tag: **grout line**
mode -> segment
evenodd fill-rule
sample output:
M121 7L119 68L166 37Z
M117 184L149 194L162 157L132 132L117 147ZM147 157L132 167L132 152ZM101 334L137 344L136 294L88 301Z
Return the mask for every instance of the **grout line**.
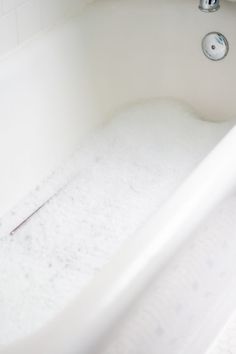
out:
M19 6L16 6L14 10L15 14L16 27L17 43L16 47L18 47L20 43L20 35L19 26L18 11Z

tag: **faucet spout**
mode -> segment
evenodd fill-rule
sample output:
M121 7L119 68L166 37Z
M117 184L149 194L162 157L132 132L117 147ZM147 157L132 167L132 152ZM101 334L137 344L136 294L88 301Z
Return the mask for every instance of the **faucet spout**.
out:
M220 0L200 0L199 9L204 12L213 12L217 11L220 7Z

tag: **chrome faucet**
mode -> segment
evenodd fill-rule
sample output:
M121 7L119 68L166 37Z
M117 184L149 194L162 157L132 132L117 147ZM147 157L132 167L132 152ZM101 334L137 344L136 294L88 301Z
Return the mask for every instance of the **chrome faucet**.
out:
M217 11L220 7L220 0L200 0L199 9L204 12L213 12Z

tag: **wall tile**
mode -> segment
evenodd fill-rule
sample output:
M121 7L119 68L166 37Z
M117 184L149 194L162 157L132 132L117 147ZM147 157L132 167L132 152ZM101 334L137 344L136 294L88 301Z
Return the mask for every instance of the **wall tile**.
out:
M87 2L91 2L93 0L0 0L0 56L17 47L17 45L31 38L36 34L52 27L64 21L69 17L75 16L80 11L82 6Z
M65 18L68 6L69 1L67 0L41 0L41 14L42 28L47 28L57 23Z
M22 4L23 3L27 2L29 0L15 0L15 4L16 8L17 6Z
M3 13L6 13L10 11L15 8L15 0L2 0L2 3Z
M17 46L18 42L17 30L16 21L16 16L15 12L11 12L2 16L0 19L0 55L4 54Z
M40 5L39 0L33 0L25 2L17 8L17 18L18 30L19 42L22 42L30 38L35 34L39 32L41 28L40 17Z
M75 16L81 9L85 3L88 3L93 1L91 0L69 0L68 3L68 14L69 18L71 16Z

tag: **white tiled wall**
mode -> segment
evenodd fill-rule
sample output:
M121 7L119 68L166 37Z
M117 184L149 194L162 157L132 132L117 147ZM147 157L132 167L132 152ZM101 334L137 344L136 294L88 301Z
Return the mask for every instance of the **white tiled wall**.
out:
M37 33L53 26L57 23L61 22L67 18L76 14L79 10L88 0L0 0L0 57L16 47L23 42L29 39Z

